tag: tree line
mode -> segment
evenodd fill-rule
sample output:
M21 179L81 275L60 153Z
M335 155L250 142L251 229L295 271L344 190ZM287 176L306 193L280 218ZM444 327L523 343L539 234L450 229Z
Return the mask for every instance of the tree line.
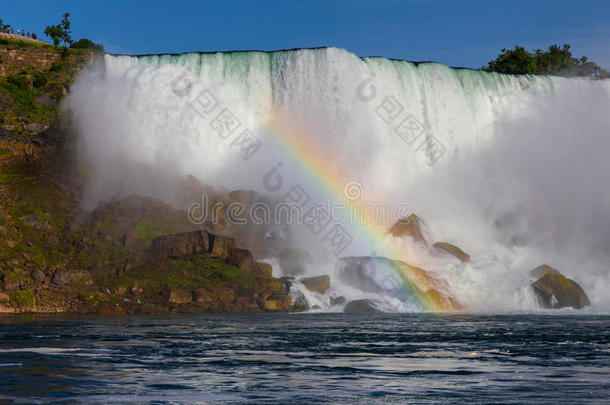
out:
M481 68L485 71L521 75L529 74L536 75L555 75L569 77L585 77L599 79L610 78L610 72L606 71L585 56L579 58L573 57L569 44L564 44L563 47L554 44L549 47L547 51L543 51L538 49L533 52L529 52L523 47L516 45L514 49L502 49L500 54L496 59L489 62L487 67Z
M54 46L57 47L62 43L64 49L70 48L83 49L92 49L100 52L104 52L104 47L100 44L94 42L86 38L82 38L76 41L72 40L71 31L70 13L65 12L62 16L61 21L55 25L50 25L45 28L44 34L51 39ZM2 18L0 18L0 31L5 32L11 30L11 26L3 22Z

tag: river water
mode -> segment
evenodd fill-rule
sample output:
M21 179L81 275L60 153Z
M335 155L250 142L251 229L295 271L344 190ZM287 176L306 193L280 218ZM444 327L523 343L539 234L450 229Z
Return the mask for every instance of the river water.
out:
M99 317L43 315L4 315L0 317L0 403L309 403L610 403L610 316L561 314L473 315L391 314L334 314L163 315L159 316Z

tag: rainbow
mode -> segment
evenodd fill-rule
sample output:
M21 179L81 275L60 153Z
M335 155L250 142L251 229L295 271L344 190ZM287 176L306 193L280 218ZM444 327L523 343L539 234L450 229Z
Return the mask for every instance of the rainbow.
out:
M369 215L370 211L363 209L364 201L360 198L347 198L345 191L346 185L352 181L330 155L328 148L324 149L312 141L315 137L309 136L312 132L309 127L285 113L274 112L262 128L265 139L271 141L274 147L281 155L289 158L306 180L344 202L355 213L357 218L365 219L357 222L356 226L349 228L354 230L359 241L371 247L372 251L390 259L403 256L404 252L386 242L387 234L386 226L374 225L375 221L370 221ZM436 290L421 288L420 275L426 272L410 265L402 265L391 261L394 272L401 277L405 291L408 295L415 298L424 312L444 312L457 309L456 300L449 302L441 298Z

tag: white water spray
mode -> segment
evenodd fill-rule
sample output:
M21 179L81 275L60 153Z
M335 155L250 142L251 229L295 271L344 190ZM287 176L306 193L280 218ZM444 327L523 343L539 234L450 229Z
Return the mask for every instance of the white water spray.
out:
M230 189L245 188L267 193L261 178L279 161L287 184L301 184L314 199L325 200L329 195L266 135L264 125L280 110L307 124L309 141L329 151L328 167L343 169L346 177L363 185L364 199L392 204L407 202L428 224L434 239L457 243L474 257L470 264L440 263L439 270L470 308L475 310L510 311L536 308L525 287L529 282L528 269L547 262L582 284L596 309L609 310L609 298L610 194L605 189L610 148L609 92L607 82L539 77L516 77L463 69L453 69L437 64L415 64L378 58L361 59L342 49L326 48L312 50L169 55L141 57L109 56L86 71L71 89L68 104L80 132L82 158L91 166L93 174L86 191L87 205L113 196L140 193L172 201L176 180L190 174L211 185ZM240 124L231 134L220 131L212 122L224 110ZM250 157L236 140L245 130L262 144ZM344 254L369 255L371 250L356 241ZM301 235L303 243L310 243L311 235Z

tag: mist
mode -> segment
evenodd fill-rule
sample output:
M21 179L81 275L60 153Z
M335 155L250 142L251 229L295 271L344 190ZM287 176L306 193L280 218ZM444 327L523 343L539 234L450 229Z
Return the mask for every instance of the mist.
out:
M141 57L109 56L88 68L73 86L66 104L79 134L79 157L88 174L83 206L89 210L110 199L135 193L152 196L177 206L177 186L190 174L203 183L226 189L251 189L278 201L295 184L307 192L311 201L328 201L344 191L342 187L329 188L325 176L311 172L312 154L323 163L323 173L340 173L343 180L359 185L362 200L382 203L391 208L405 205L424 220L431 238L456 244L473 255L470 263L462 264L428 255L411 241L388 238L378 243L398 246L403 259L441 274L464 302L474 310L507 311L536 309L535 301L528 288L529 270L546 262L581 283L590 296L595 310L610 310L608 261L610 192L603 187L607 174L610 130L608 83L578 79L506 76L471 70L455 70L439 64L413 64L379 58L361 59L343 50L331 48L271 53L248 52ZM309 274L335 274L334 262L341 255L367 256L377 249L360 236L361 224L343 224L355 241L339 255L328 255L319 238L301 226L292 227L294 246L307 247L317 259ZM308 147L309 155L296 157L273 126L280 120ZM212 123L226 111L240 124L225 134ZM282 189L270 190L264 179L275 167L282 180ZM335 285L333 293L356 297L363 295L349 286ZM390 215L379 226L389 227L406 212L389 209ZM405 304L391 297L379 298L388 307L403 311ZM430 155L430 142L437 148Z

